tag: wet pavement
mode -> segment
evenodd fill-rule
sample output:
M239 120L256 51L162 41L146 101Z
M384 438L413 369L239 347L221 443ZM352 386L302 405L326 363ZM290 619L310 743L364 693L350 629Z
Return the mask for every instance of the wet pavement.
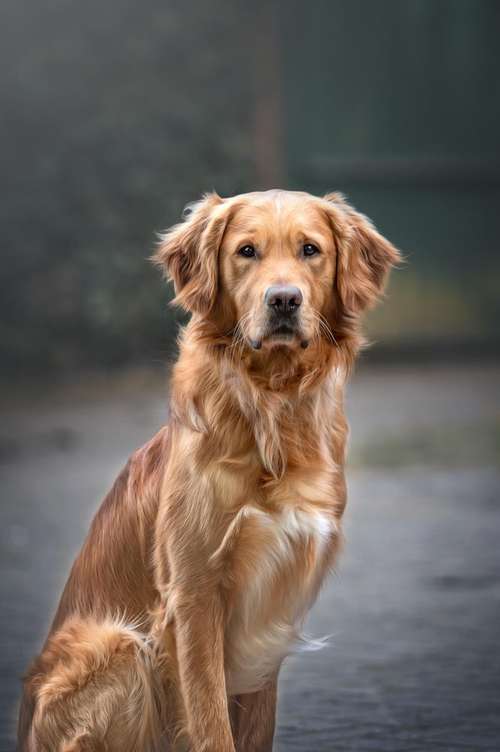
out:
M279 752L426 752L430 750L489 752L500 750L500 465L499 461L500 411L497 397L500 367L489 366L360 369L349 391L348 408L352 429L345 550L335 575L330 578L311 616L307 629L313 636L332 635L327 646L319 653L292 656L282 670L276 748ZM166 418L164 387L155 375L112 382L100 381L23 397L19 392L3 401L0 434L1 513L0 708L0 752L16 749L13 730L20 675L43 638L68 571L95 510L129 453L150 437Z

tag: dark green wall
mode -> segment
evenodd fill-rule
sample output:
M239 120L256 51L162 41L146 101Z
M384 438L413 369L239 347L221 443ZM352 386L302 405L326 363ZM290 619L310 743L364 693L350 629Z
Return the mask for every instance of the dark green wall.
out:
M319 192L339 188L406 252L408 265L393 278L389 304L371 319L373 333L398 339L449 338L497 338L500 289L500 176L499 145L500 123L500 3L490 0L381 0L372 3L365 0L320 0L306 4L293 1L293 10L282 30L286 94L287 151L290 184Z

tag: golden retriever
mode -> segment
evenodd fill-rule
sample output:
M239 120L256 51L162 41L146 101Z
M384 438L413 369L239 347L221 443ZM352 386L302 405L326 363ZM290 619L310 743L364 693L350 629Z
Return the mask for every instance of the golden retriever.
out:
M175 283L176 302L193 315L180 336L180 354L172 375L170 423L133 455L100 508L69 577L45 645L26 677L19 723L19 749L30 752L191 750L195 752L261 752L272 750L278 673L283 660L303 639L300 628L339 549L346 494L344 467L347 426L343 411L343 388L361 343L359 315L380 297L389 269L399 261L398 251L336 193L320 198L304 193L275 190L223 199L212 193L193 205L186 219L164 235L153 259Z

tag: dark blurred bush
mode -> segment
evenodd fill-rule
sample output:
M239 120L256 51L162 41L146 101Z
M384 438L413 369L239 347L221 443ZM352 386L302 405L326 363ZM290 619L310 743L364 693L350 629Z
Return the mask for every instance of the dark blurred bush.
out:
M209 188L229 193L247 188L251 180L249 103L251 84L250 56L238 33L246 12L241 2L118 2L47 2L7 0L3 9L4 20L0 53L3 72L1 136L4 188L0 208L3 254L0 294L0 330L6 371L70 369L79 364L111 364L130 359L159 358L173 333L172 312L165 312L166 294L157 274L146 260L154 246L156 231L177 220L184 204Z

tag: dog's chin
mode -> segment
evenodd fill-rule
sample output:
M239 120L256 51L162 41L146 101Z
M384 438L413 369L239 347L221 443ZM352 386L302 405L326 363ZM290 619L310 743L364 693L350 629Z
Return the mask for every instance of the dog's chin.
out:
M263 335L255 337L250 340L250 344L254 350L269 350L277 347L293 349L301 348L306 349L309 344L309 340L298 329L285 326L280 326L264 333Z

